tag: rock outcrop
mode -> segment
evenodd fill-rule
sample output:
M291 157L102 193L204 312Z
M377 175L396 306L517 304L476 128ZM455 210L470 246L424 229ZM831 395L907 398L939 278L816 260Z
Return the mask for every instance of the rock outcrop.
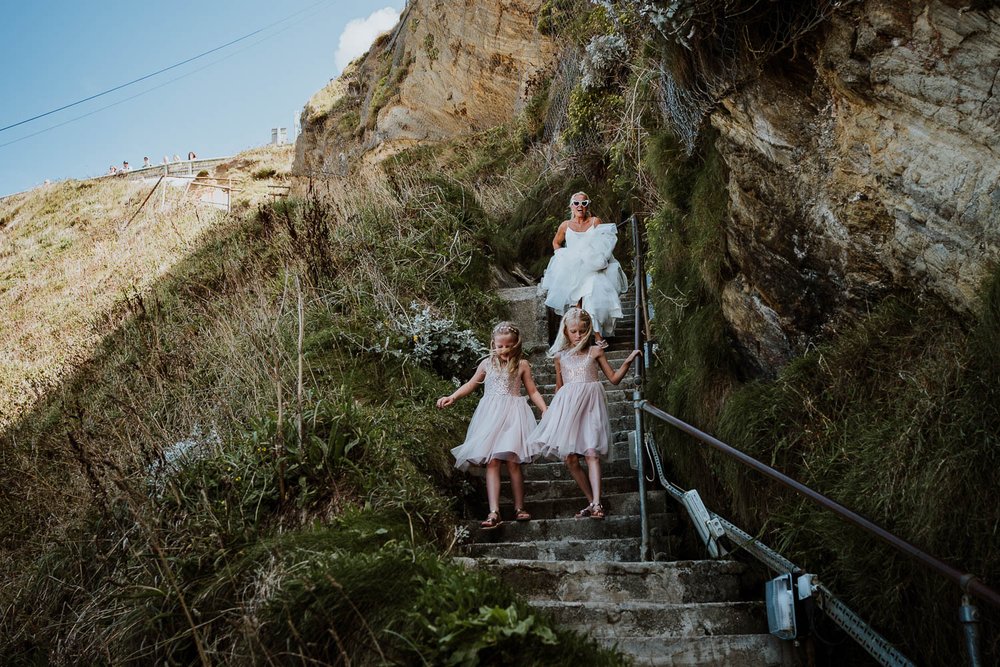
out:
M555 42L535 29L541 0L460 1L410 0L395 30L376 41L370 52L347 68L344 74L311 99L302 115L302 133L296 147L295 171L302 175L344 173L348 162L360 156L376 161L403 148L493 126L513 117L551 66L556 52Z
M759 368L773 370L825 332L836 329L840 318L867 308L888 292L899 289L933 293L961 312L975 309L979 286L1000 256L1000 90L995 87L1000 71L1000 8L976 12L952 3L870 0L834 17L813 39L813 56L786 67L776 67L723 100L710 119L721 135L717 144L728 167L731 222L726 239L737 276L723 288L724 311L746 352Z
M729 92L712 110L709 121L720 134L716 144L727 167L730 217L726 232L729 265L722 295L723 312L753 371L767 375L892 292L930 293L964 314L976 309L979 286L1000 258L1000 89L1000 8L971 9L958 2L865 0L844 6L798 43L794 59L789 48L769 62L761 75ZM406 147L488 127L511 118L556 64L557 42L535 29L542 0L464 1L411 0L397 27L307 104L293 170L302 175L343 174L360 159L377 161Z

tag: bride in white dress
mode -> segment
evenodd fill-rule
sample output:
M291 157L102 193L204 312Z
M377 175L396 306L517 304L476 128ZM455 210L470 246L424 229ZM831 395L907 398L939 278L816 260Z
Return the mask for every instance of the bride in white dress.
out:
M618 262L612 254L617 241L617 227L613 224L606 224L589 212L590 198L585 192L577 192L570 197L571 217L560 225L553 240L554 254L539 285L539 292L546 295L545 304L561 316L569 307L580 306L591 315L596 345L607 347L604 337L613 335L616 320L623 316L619 294L627 291L627 280Z

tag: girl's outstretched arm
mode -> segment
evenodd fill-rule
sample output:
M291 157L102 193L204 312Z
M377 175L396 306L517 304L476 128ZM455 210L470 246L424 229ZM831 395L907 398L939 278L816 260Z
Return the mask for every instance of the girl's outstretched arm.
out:
M469 381L457 389L451 395L439 398L436 403L438 408L444 408L451 405L461 398L471 393L484 381L486 372L486 366L488 359L481 362L474 375Z
M544 415L547 407L533 379L530 368L530 364L525 360L521 359L519 366L520 366L521 380L529 398L540 411Z
M623 362L618 370L613 370L602 349L598 348L596 359L599 365L606 376L613 385L618 385L628 371L632 362L636 357L641 356L641 350L634 350Z
M560 361L557 355L553 360L554 364L556 384L554 394L560 390L563 385L561 374L561 370Z

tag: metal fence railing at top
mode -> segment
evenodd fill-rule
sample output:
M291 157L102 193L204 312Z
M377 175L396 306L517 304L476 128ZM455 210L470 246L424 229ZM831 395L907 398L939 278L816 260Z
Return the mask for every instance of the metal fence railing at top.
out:
M635 413L635 457L640 490L640 507L642 526L641 559L649 559L649 530L645 496L646 481L643 448L647 449L661 483L671 497L680 502L685 491L665 478L656 446L646 441L643 415L655 417L731 458L811 500L959 586L963 596L958 616L963 628L969 666L978 667L984 664L979 645L979 614L972 598L976 598L1000 609L1000 594L972 574L951 566L846 507L758 460L650 404L640 393L650 345L649 326L640 232L637 218L633 215L629 220L634 241L635 263L635 319L634 344L645 351L644 363L635 365L634 409ZM813 588L813 596L819 608L881 664L891 666L914 664L817 581ZM718 521L729 540L777 573L804 574L803 570L755 538L718 515L709 512L711 519Z

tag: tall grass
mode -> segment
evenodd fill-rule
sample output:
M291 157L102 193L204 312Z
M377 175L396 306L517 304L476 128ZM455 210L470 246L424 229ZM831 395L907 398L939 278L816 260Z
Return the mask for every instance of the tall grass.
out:
M441 556L456 546L455 511L465 486L452 469L447 449L461 438L471 405L444 413L434 408L434 398L453 389L450 380L408 359L405 341L383 336L418 303L483 334L504 312L482 279L489 271L491 221L473 191L453 178L374 175L364 194L335 183L328 194L275 202L221 221L169 272L119 305L101 344L70 376L4 433L0 446L5 503L0 513L2 572L0 583L0 659L4 664L199 663L258 664L300 660L322 664L439 662L462 655L466 663L618 664L618 657L561 632L487 575L467 572Z

